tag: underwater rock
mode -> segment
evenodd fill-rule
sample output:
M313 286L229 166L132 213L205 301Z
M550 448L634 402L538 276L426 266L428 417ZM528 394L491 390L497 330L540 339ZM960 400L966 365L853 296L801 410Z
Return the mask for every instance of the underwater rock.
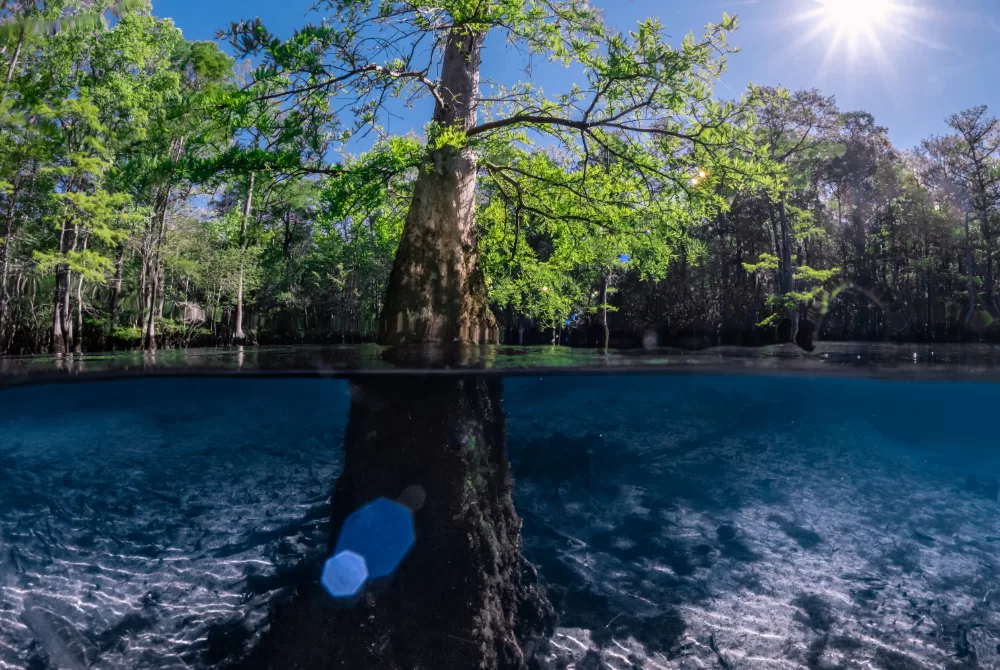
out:
M812 549L820 545L823 541L822 537L814 531L804 527L778 514L772 514L767 517L768 521L777 524L785 534L792 539L803 549Z
M884 670L925 670L919 662L908 656L899 652L883 648L879 648L874 655L874 660L878 667Z
M150 628L154 625L155 620L135 612L132 612L123 617L119 622L99 635L96 641L97 647L100 651L104 651L117 645L126 637L137 634Z
M792 601L792 605L800 609L800 613L796 615L796 620L806 625L813 630L819 632L828 632L836 620L830 605L818 595L802 593Z
M29 604L21 615L21 620L33 633L37 642L47 655L52 666L61 670L87 670L97 658L96 648L70 621L47 609Z
M721 554L725 557L744 562L751 562L756 561L759 557L739 536L738 530L734 525L728 524L720 525L716 530L716 534L721 544Z

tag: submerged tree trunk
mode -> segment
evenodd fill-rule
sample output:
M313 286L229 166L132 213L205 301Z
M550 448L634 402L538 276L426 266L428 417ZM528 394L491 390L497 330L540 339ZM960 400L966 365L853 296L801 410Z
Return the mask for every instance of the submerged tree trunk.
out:
M450 669L479 668L513 670L522 667L535 635L551 633L552 611L538 585L534 570L521 556L520 521L513 507L511 478L505 451L506 431L500 380L479 377L441 378L410 377L389 379L365 379L352 386L352 402L343 469L334 491L332 546L347 515L377 497L395 499L412 486L420 488L426 501L414 515L416 542L383 593L370 593L352 607L334 610L319 585L303 589L290 604L276 611L271 628L253 658L252 668L364 668L373 670Z
M526 665L535 636L552 633L554 613L521 551L520 524L512 503L512 481L505 452L506 431L501 381L479 376L431 376L356 379L353 384L344 463L333 497L331 551L346 517L377 497L398 498L405 490L419 487L425 502L414 514L417 541L387 583L351 605L336 608L318 583L300 587L292 600L275 611L269 629L249 661L250 668L413 670L518 670ZM434 151L420 172L390 279L379 328L383 343L400 345L391 352L399 361L413 353L405 344L440 345L434 350L449 363L471 344L498 338L486 301L485 283L477 264L475 226L476 159L469 149ZM483 35L456 28L446 44L435 122L468 128L474 123Z

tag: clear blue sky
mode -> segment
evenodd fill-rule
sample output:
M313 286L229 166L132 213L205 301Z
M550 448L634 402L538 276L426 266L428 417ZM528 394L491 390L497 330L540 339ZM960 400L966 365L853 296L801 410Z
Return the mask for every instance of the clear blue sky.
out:
M836 0L866 8L885 1L895 6L893 16L870 32L882 46L876 47L866 35L858 37L852 58L846 37L832 50L833 27L816 31L823 18L812 14L821 8L820 0L592 0L605 11L606 22L626 31L643 18L656 15L676 39L727 13L739 15L743 26L732 41L743 49L730 59L730 68L717 92L722 97L733 97L749 83L782 85L791 88L817 88L836 97L842 110L864 109L874 114L900 148L911 148L928 134L944 132L944 119L953 112L984 103L1000 115L1000 0ZM259 16L274 33L286 35L306 21L311 0L153 0L156 14L172 18L189 39L213 39L216 30L235 19ZM488 44L484 59L485 72L508 81L524 79L522 57L499 44ZM544 89L554 91L568 82L550 69L535 73ZM426 116L419 113L401 123L419 129ZM393 132L408 130L393 124Z

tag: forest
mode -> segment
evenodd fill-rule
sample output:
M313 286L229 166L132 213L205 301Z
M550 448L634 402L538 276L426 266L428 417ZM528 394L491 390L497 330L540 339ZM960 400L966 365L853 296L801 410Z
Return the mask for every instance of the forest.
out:
M287 40L271 34L259 20L239 20L220 29L218 41L190 41L145 0L0 0L0 354L59 353L166 347L355 342L378 339L380 325L404 316L393 300L421 301L407 294L405 280L422 261L418 224L434 211L469 210L468 222L433 243L456 250L457 265L437 268L442 286L455 274L480 277L461 294L482 297L490 341L610 346L782 342L793 338L804 318L818 324L823 338L925 341L997 339L997 240L1000 233L1000 122L985 106L954 112L945 132L912 148L892 146L887 129L864 110L844 110L824 92L752 84L739 98L723 100L714 86L737 51L738 19L729 15L682 40L670 40L655 18L624 34L609 32L593 9L562 2L493 2L488 17L460 2L380 3L323 0L334 19L306 25ZM477 34L496 28L530 53L567 67L576 80L566 91L548 95L526 81L446 80L457 25ZM419 133L392 134L386 121L399 105L420 109L436 106ZM424 174L438 174L452 190L421 186ZM396 253L406 235L414 235L406 253Z

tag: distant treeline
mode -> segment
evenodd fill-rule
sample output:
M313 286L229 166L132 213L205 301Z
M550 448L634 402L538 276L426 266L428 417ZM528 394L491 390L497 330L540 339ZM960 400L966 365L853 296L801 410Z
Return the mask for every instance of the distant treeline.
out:
M145 2L117 3L115 17L52 23L77 2L3 3L0 66L0 354L260 343L322 343L373 340L416 177L428 143L462 142L436 130L427 137L381 137L370 152L327 162L333 142L317 118L323 107L299 108L272 90L274 73L237 63L214 43L188 41ZM804 318L820 324L820 338L851 340L1000 340L996 261L1000 216L1000 125L984 106L948 118L950 131L911 150L897 149L870 113L840 110L833 99L817 91L790 92L757 87L727 119L746 132L720 139L720 152L754 161L754 174L735 178L712 151L669 164L682 188L668 197L623 175L613 127L603 136L601 148L575 157L525 144L516 149L483 145L476 196L479 256L493 314L506 342L600 345L766 343L789 340ZM507 150L503 165L489 157Z

